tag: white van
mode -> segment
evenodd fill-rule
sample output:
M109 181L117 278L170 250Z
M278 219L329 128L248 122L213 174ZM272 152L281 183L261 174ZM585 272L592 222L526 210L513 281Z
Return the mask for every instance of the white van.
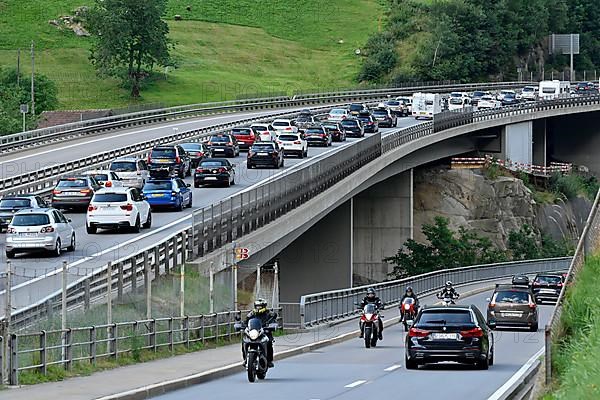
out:
M412 101L412 114L415 119L418 119L422 117L432 119L434 115L443 111L443 100L441 95L432 93L414 93Z
M448 101L448 110L451 111L462 109L470 104L471 99L468 93L460 92L451 92Z
M541 100L549 100L566 97L570 96L570 82L566 81L552 80L542 81L539 84L539 91L538 95Z

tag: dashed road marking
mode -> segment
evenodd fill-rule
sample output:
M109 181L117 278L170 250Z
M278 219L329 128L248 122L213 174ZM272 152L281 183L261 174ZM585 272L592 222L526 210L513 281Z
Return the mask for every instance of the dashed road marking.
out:
M367 382L366 380L358 380L350 384L346 385L345 384L345 388L353 388L361 385Z
M384 371L389 372L393 371L399 368L401 368L401 365L393 365L389 367L384 369Z

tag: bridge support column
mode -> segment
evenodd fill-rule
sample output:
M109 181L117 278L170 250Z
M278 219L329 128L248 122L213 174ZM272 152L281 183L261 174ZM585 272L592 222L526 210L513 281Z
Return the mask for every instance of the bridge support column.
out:
M297 302L303 294L346 288L351 285L352 219L352 204L350 199L338 207L296 239L278 255L280 302Z
M382 261L386 257L395 255L402 246L406 240L413 237L413 169L391 177L373 186L354 197L353 218L353 281L355 286L383 281L392 270L392 266Z
M502 144L503 144L502 152L505 160L509 160L515 163L532 164L533 160L533 125L531 121L524 122L507 125L504 127Z
M546 127L547 119L543 119L539 120L533 120L533 164L540 166L547 166L547 132Z

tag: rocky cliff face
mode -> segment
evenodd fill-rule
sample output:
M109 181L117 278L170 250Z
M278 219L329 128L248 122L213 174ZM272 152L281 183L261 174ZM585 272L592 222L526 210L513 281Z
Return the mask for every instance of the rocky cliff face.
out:
M502 176L493 181L488 179L477 170L449 170L445 168L435 167L415 171L414 180L414 236L417 241L426 240L419 228L426 223L432 223L435 216L443 216L449 219L451 228L456 229L461 226L473 229L480 234L488 237L500 248L505 249L509 233L520 228L524 223L533 226L557 239L568 238L575 241L582 229L592 204L585 199L576 199L575 201L549 205L537 205L533 199L532 193L520 179Z

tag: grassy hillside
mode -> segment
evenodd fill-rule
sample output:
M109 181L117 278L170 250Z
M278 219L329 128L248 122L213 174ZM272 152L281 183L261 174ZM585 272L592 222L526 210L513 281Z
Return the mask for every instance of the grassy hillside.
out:
M353 53L356 48L362 46L370 34L377 30L379 17L385 13L378 0L331 1L307 0L267 0L258 2L253 0L169 0L167 16L171 30L171 37L177 44L175 54L180 68L160 74L142 93L141 103L161 103L170 105L248 97L260 94L328 89L355 86L354 79L361 62ZM111 79L99 79L88 61L90 39L76 37L72 32L61 32L47 21L69 14L77 6L93 4L91 0L34 0L25 3L19 0L0 0L0 66L16 66L16 48L22 48L22 68L30 72L29 47L33 38L36 46L36 69L50 77L58 85L61 108L68 109L118 107L130 104L127 92ZM178 13L185 21L175 21L171 18Z

